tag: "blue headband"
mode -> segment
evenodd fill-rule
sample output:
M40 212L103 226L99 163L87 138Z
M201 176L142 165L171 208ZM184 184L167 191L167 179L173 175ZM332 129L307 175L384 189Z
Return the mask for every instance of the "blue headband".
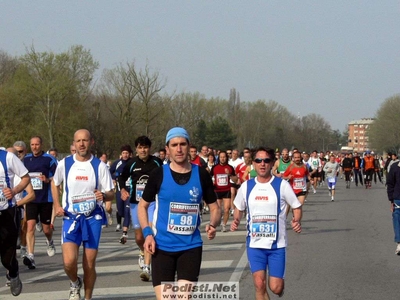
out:
M189 136L187 132L184 128L180 127L175 127L171 129L170 129L167 134L166 137L166 144L173 138L178 137L182 137L188 140L189 142Z

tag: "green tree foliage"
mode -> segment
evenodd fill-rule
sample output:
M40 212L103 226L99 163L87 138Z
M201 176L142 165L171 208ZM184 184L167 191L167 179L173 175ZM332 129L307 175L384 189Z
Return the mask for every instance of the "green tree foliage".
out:
M206 144L210 147L223 150L230 148L231 149L237 145L235 141L236 137L231 129L227 120L221 117L216 117L210 124L207 128Z
M393 151L397 152L400 148L400 132L399 127L400 105L400 95L394 95L384 101L378 110L376 114L375 120L373 125L369 131L369 141L372 149L379 151Z
M120 146L127 143L134 147L134 140L140 135L148 135L153 141L153 151L165 146L165 133L172 127L181 126L187 129L194 144L199 147L206 145L219 149L267 146L280 149L297 147L303 151L320 150L339 141L343 136L338 132L333 131L323 118L315 114L310 114L301 118L295 116L277 102L263 100L243 102L235 88L230 89L229 99L217 98L209 98L198 92L183 92L179 94L161 94L165 86L165 82L157 72L153 72L148 65L143 69L138 69L134 63L129 62L119 64L116 68L104 70L99 84L93 93L93 74L99 65L92 57L89 51L80 46L74 46L63 53L37 52L32 45L22 57L14 58L0 51L0 98L3 108L0 112L0 138L2 146L9 146L16 140L23 140L27 143L32 135L44 135L45 147L57 146L61 152L69 152L69 148L74 132L81 127L88 128L95 139L94 149L98 154L105 152L112 158L118 157Z
M98 68L98 63L94 61L89 51L80 46L73 46L68 51L58 54L51 52L37 52L33 46L27 50L27 54L20 58L21 63L15 76L18 96L22 98L25 104L25 108L29 110L32 118L36 125L36 130L42 129L46 128L49 146L55 148L57 139L63 140L65 138L69 139L68 146L72 138L73 132L78 128L84 125L83 103L87 98L90 93L94 71Z
M198 147L199 148L206 144L207 136L207 126L206 122L202 119L197 123L197 127L194 133L194 136L192 140L193 144L197 145Z

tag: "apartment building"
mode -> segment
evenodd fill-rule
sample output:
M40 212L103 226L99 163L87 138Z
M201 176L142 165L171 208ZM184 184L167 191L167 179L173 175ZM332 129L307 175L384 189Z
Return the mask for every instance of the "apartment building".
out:
M370 149L368 132L373 123L375 119L373 118L364 118L352 121L348 123L348 147L353 148L353 151L362 152Z

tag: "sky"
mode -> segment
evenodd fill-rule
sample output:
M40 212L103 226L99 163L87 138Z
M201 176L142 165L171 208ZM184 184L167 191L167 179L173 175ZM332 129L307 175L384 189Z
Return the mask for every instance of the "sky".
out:
M158 1L50 0L33 1L23 0L0 0L0 49L13 56L25 55L27 47L34 46L37 51L52 51L58 53L68 50L72 45L83 45L101 65L96 78L100 78L103 69L111 69L122 63L133 62L139 68L149 67L154 72L158 72L166 84L164 93L199 92L208 98L217 97L228 99L232 87L240 94L241 101L274 100L296 115L303 116L313 113L320 115L335 130L344 131L349 121L374 117L384 100L400 92L400 34L400 3L396 0L318 0L314 1L302 0L295 1L275 0L256 1L244 0L195 1L183 0Z

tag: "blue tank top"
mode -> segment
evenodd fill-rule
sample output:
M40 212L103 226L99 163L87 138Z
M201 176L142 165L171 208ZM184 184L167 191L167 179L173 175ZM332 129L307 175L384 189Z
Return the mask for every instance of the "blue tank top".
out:
M202 197L202 191L198 166L192 164L192 169L190 179L186 184L182 185L177 184L172 176L171 170L169 165L163 165L163 180L156 201L156 205L153 222L153 228L155 235L156 247L162 250L170 252L176 252L190 249L202 246L202 241L199 227L201 223L200 210L200 205Z

